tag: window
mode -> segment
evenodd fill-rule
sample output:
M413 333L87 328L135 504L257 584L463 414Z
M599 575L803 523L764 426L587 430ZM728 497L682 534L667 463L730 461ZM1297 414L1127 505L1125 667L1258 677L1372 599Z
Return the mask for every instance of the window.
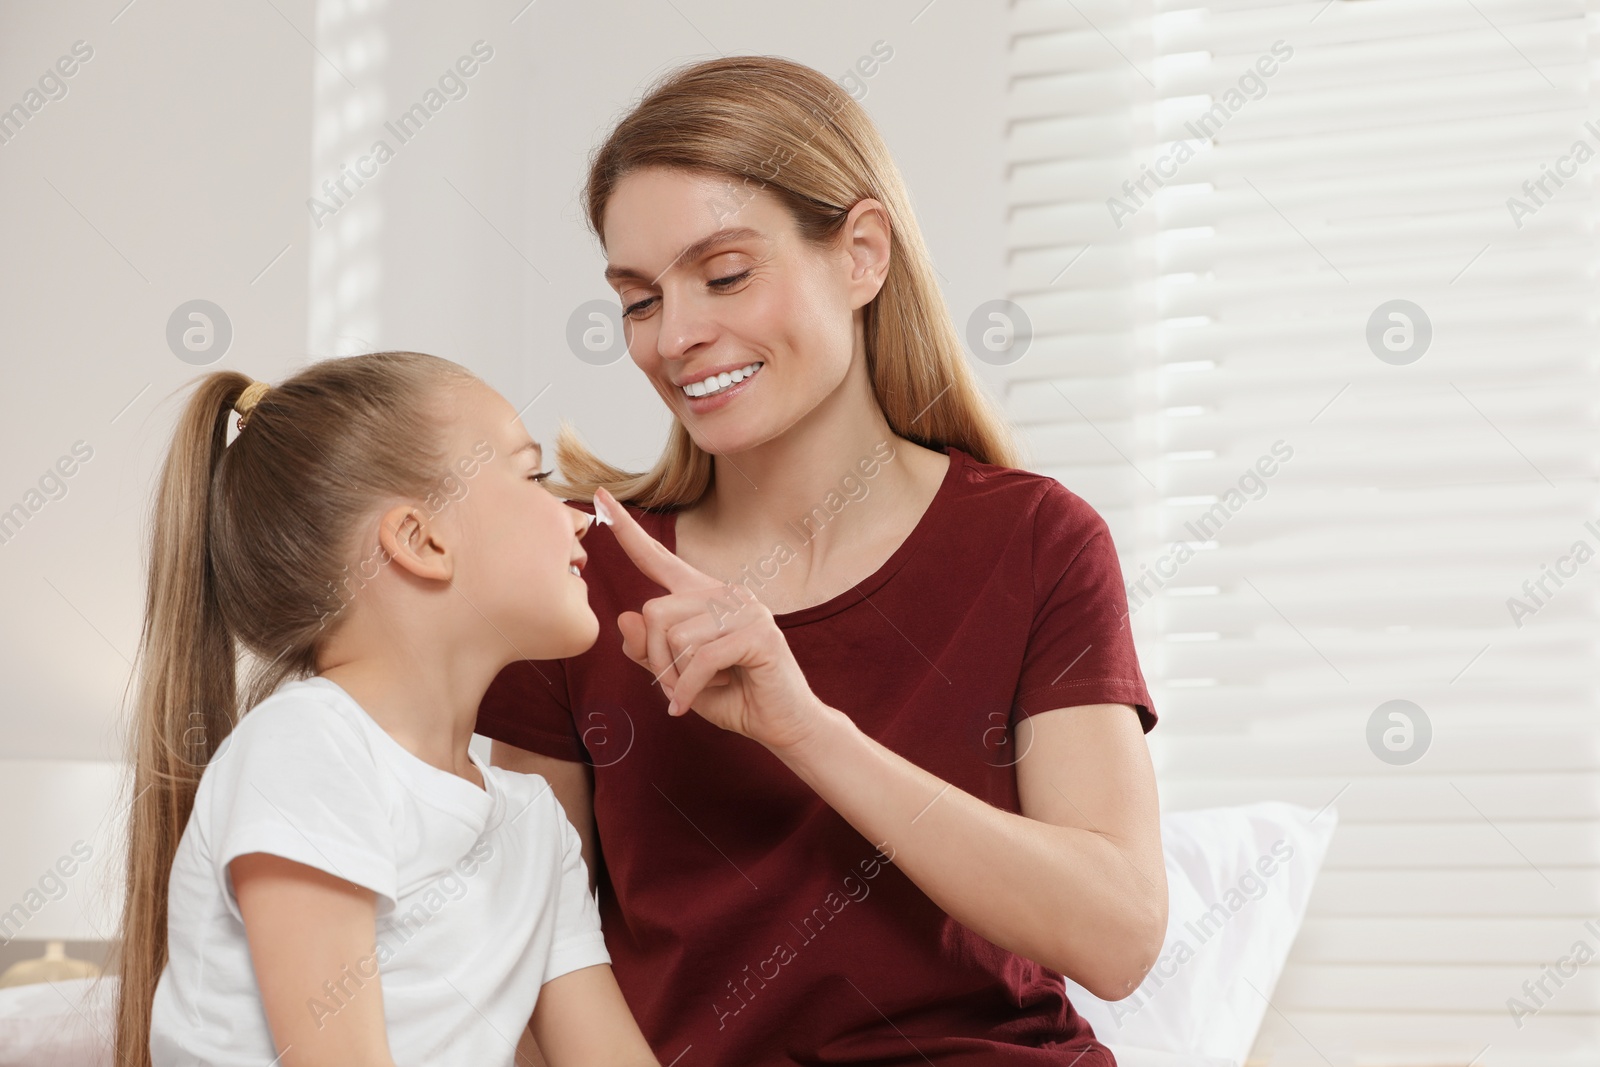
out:
M1134 629L1163 722L1150 736L1167 810L1282 799L1316 810L1336 801L1341 825L1256 1049L1282 1063L1439 1056L1553 1055L1600 1041L1600 970L1540 981L1580 941L1600 955L1600 824L1600 544L1595 175L1600 175L1600 107L1590 93L1594 25L1581 3L1543 0L1245 0L1208 4L1029 0L1014 5L1008 142L1011 296L1033 320L1033 345L1009 370L1006 405L1028 434L1034 468L1055 476L1105 514L1122 553Z

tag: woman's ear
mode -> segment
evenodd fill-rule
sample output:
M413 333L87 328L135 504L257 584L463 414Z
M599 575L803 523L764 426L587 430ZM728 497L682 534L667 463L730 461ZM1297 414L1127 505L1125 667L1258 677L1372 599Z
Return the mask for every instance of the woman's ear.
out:
M453 558L438 537L438 532L421 509L413 505L396 505L383 514L379 526L379 541L387 562L419 577L432 580L449 581L453 576Z
M851 263L849 283L852 310L863 307L878 295L887 275L891 252L891 226L886 208L876 199L864 198L852 207L842 229L845 245Z

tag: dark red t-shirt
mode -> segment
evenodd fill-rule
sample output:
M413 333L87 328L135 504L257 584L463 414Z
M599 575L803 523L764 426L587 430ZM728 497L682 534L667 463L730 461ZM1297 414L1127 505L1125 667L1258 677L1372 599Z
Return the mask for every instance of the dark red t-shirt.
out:
M1059 973L997 947L950 918L869 842L762 746L690 714L670 719L650 673L624 657L614 618L665 592L633 567L608 529L598 526L585 541L590 602L602 624L596 646L571 660L515 663L498 676L481 706L478 732L527 750L593 765L600 910L616 978L657 1056L680 1067L758 1067L770 1064L1042 1064L1110 1067L1114 1060L1067 1002ZM1157 721L1131 642L1121 570L1104 521L1087 503L1046 476L981 463L951 447L948 472L918 526L875 574L828 602L776 617L817 697L848 714L866 734L939 777L1003 810L1020 810L1009 724L1017 717L1087 703L1136 705L1145 732ZM869 494L882 463L865 462L805 521L790 526L790 550ZM634 512L643 526L669 548L675 548L675 513ZM747 573L770 578L785 553L777 547Z

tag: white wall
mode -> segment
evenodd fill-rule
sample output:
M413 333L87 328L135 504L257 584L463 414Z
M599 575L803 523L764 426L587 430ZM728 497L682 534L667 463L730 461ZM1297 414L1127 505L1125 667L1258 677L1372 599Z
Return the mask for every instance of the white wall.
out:
M117 751L118 709L137 642L142 598L142 524L152 475L176 408L163 398L199 370L175 358L165 340L166 320L179 303L203 297L225 307L235 330L231 348L218 365L274 375L304 346L307 244L301 200L308 169L312 50L298 31L310 26L310 2L275 0L276 4L134 3L7 5L0 11L0 107L10 108L80 39L94 54L66 81L67 95L46 104L0 150L0 382L0 511L27 500L43 475L80 440L93 457L65 481L66 495L44 503L0 550L0 756L101 758Z
M676 64L720 53L782 53L838 77L882 39L895 53L867 83L866 107L880 123L906 177L958 323L980 302L1004 294L1002 163L1005 6L997 0L737 5L723 2L581 3L357 4L292 0L240 6L116 1L92 7L8 5L0 15L0 106L9 106L79 39L95 54L0 152L0 313L6 326L0 411L0 510L24 501L43 473L81 439L94 454L0 551L0 756L114 758L142 608L143 515L178 404L167 396L199 372L167 348L166 321L178 304L200 297L220 304L234 327L231 348L214 364L273 381L313 357L400 346L446 355L472 367L519 406L551 386L525 416L536 437L549 440L564 416L610 459L645 464L666 433L664 411L628 361L593 368L567 350L566 319L582 301L607 295L598 248L583 226L578 201L587 153L647 81ZM495 52L454 99L332 218L315 227L305 202L480 39Z

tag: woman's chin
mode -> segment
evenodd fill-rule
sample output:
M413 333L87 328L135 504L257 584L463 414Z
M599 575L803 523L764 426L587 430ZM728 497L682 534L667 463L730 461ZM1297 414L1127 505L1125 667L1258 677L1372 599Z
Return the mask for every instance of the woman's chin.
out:
M710 417L690 417L684 424L696 446L709 454L736 456L780 436L786 426L776 425L778 416L768 416L758 411L730 411L714 414Z

